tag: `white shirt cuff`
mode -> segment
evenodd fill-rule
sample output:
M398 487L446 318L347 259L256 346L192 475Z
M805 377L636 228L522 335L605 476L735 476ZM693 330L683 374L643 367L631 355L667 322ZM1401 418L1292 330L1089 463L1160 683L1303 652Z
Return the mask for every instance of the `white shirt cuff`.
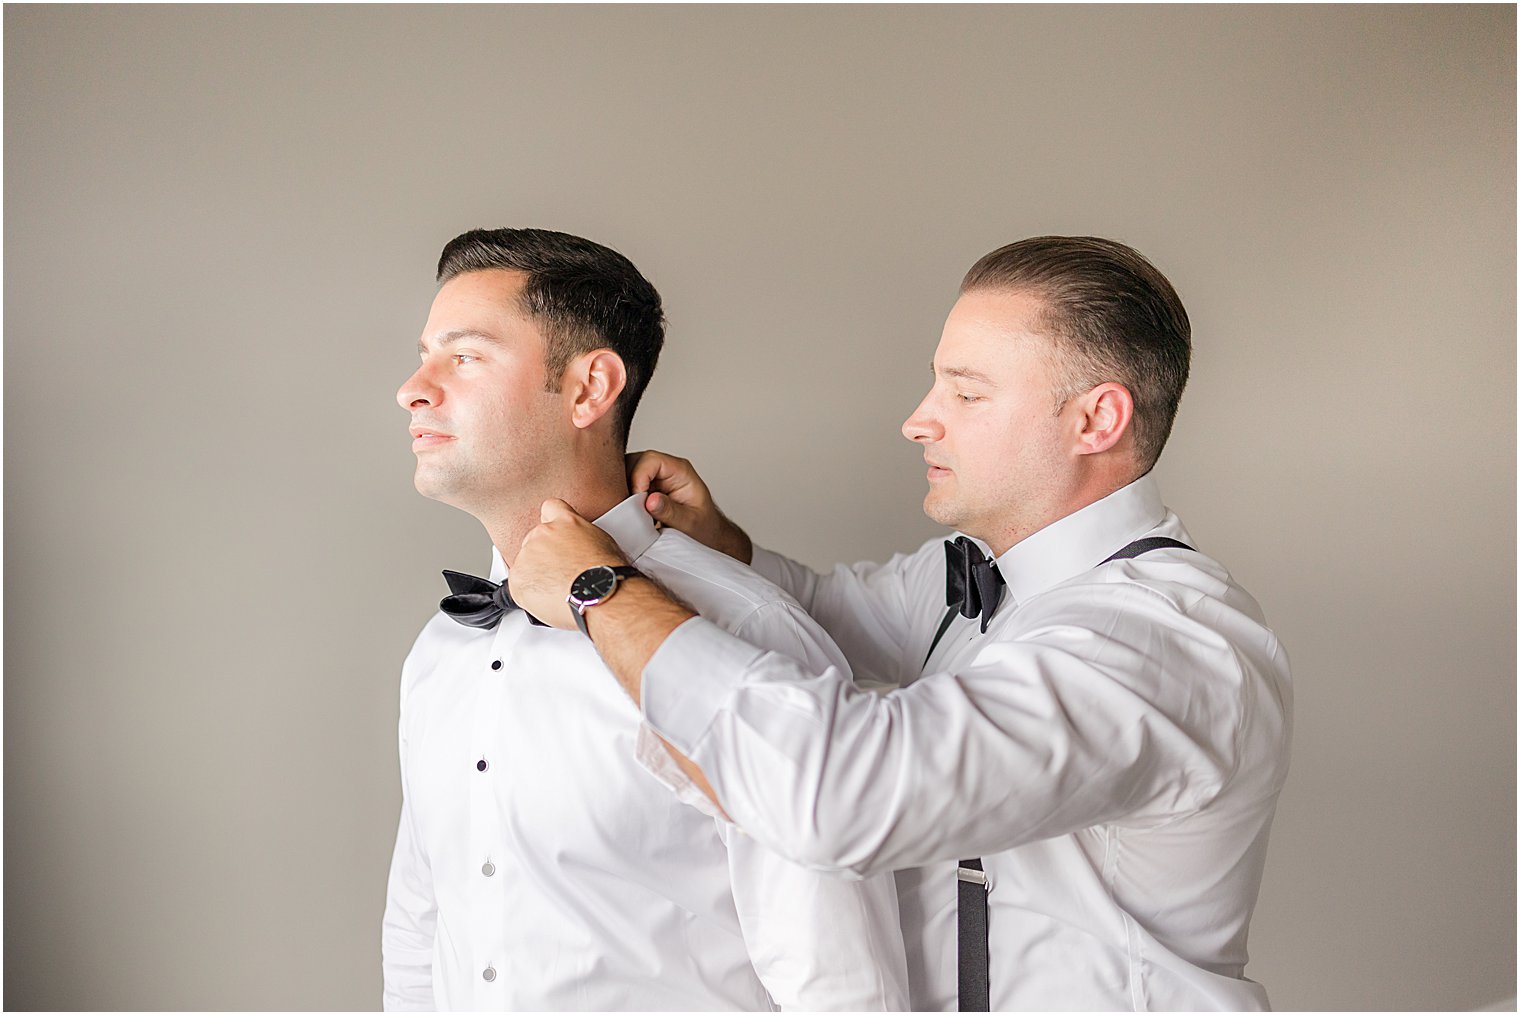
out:
M731 635L715 624L695 616L671 633L647 663L642 676L641 697L644 715L650 726L689 758L717 715L741 683L747 670L764 655L764 651Z
M721 821L728 821L724 814L696 784L680 768L657 733L646 723L641 723L638 730L635 757L641 766L675 794L677 799L702 813Z

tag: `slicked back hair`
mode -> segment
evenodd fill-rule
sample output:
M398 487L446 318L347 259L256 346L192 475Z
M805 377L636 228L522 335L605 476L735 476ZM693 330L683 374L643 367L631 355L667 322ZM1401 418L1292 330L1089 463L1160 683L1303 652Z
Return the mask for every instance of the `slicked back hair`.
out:
M1016 291L1036 297L1042 304L1042 323L1054 344L1057 380L1056 407L1104 382L1116 382L1128 388L1136 405L1131 425L1142 475L1153 467L1168 438L1188 376L1191 350L1190 322L1182 302L1165 276L1137 251L1116 241L1093 237L1041 236L1019 241L985 255L967 272L960 292L991 290Z
M522 311L537 321L544 338L548 391L559 391L564 370L574 357L605 347L621 356L628 379L614 407L620 442L625 449L634 413L655 368L664 341L665 323L660 295L627 258L607 247L570 234L531 228L473 229L448 242L440 257L436 278L440 285L459 275L480 270L510 269L527 275L519 298Z

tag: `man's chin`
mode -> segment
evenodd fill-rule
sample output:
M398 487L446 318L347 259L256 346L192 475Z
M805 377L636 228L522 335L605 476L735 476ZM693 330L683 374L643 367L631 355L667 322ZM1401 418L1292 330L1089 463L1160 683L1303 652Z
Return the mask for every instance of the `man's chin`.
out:
M433 471L419 467L414 477L414 487L421 496L454 506L457 499L457 484L448 482L447 478L439 475Z
M931 489L924 499L923 510L927 517L939 524L952 529L958 529L961 513L936 490Z

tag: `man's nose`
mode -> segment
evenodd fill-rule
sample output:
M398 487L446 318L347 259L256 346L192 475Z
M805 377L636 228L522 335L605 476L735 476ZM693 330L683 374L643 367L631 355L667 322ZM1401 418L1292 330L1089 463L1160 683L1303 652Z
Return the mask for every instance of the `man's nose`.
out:
M402 384L397 393L398 404L404 409L410 411L422 406L430 406L435 407L439 404L441 391L431 377L427 366L423 365Z
M944 429L930 410L930 396L926 396L902 426L901 431L906 439L917 442L936 442L943 437Z

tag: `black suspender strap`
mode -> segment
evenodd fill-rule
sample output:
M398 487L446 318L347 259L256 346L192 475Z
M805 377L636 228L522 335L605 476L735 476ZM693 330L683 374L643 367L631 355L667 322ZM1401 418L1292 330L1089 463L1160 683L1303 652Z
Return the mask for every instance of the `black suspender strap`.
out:
M1101 562L1100 566L1115 560L1133 558L1157 549L1168 548L1174 548L1192 550L1191 546L1175 539L1157 536L1149 537L1134 541Z
M932 641L921 667L921 671L927 664L928 660L948 629L952 621L959 611L957 607L951 606L945 615Z
M990 1011L990 965L988 915L988 878L980 858L960 861L957 876L958 898L958 1011ZM1179 540L1158 536L1136 540L1101 562L1100 566L1115 560L1133 558L1161 548L1194 549ZM941 624L929 651L930 656L957 612L953 607Z
M987 878L980 859L961 860L957 874L958 898L958 1011L990 1012L990 977L987 894Z

